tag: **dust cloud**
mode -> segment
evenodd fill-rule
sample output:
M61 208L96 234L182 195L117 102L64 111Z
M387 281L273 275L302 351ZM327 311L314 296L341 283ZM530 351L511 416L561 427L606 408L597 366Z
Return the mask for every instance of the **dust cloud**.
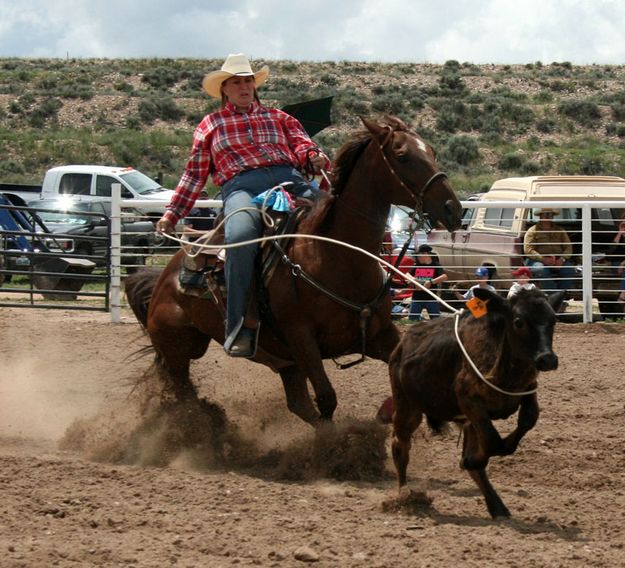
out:
M4 437L38 438L56 441L76 418L87 416L94 411L102 400L80 389L80 377L71 377L49 366L44 358L30 358L20 361L13 359L6 360L0 371L0 435Z

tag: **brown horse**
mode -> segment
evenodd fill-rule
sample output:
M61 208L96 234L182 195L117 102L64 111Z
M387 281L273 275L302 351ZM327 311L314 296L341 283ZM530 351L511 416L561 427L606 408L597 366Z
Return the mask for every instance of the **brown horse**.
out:
M338 245L318 240L299 238L293 240L286 250L292 264L279 264L266 288L272 324L263 323L259 339L259 348L254 360L279 372L285 389L288 408L306 422L315 425L321 420L331 420L337 404L336 394L324 369L322 360L352 353L364 352L367 356L387 362L399 339L399 333L391 319L390 295L381 295L385 278L377 260ZM338 153L335 166L334 192L319 200L298 228L298 233L327 237L356 246L376 255L380 250L391 203L408 206L427 213L431 223L454 230L460 226L461 207L444 173L440 172L431 147L397 118L387 117L380 123L362 119L366 129L353 135ZM178 283L178 273L185 253L181 251L174 256L161 274L141 272L127 280L126 293L133 311L148 333L156 353L156 362L163 385L179 399L196 394L189 376L190 360L202 357L212 338L222 344L224 340L223 315L213 302L181 293ZM307 379L311 382L316 398L316 409L308 392ZM309 280L299 277L293 265L301 268ZM310 279L321 284L328 294L310 284Z

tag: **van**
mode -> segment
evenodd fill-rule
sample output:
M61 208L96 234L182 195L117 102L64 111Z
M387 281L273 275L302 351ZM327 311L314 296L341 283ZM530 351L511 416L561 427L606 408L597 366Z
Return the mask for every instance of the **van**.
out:
M592 267L593 297L598 300L601 312L605 314L622 313L623 309L616 301L620 280L616 275L606 254L618 229L618 221L625 212L625 179L613 176L532 176L507 178L496 181L488 191L479 197L479 202L510 202L510 206L478 207L466 215L467 223L462 229L453 233L437 230L431 231L427 241L434 249L451 281L471 282L475 268L482 265L489 267L493 284L502 291L508 288L512 281L511 271L524 264L523 240L526 230L536 222L532 208L518 206L517 201L536 201L537 208L544 201L622 202L622 205L607 207L602 206L592 207L591 235L593 263ZM571 291L571 298L580 297L581 279L582 227L582 210L578 204L570 207L558 207L560 212L553 221L566 230L573 245L572 263L577 266L580 277L576 279L575 290Z

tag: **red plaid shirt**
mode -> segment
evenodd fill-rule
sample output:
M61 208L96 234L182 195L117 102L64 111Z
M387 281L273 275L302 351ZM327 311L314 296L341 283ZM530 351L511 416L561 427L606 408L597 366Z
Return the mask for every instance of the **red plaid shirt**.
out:
M215 184L221 186L231 178L244 171L261 167L280 165L288 165L299 168L305 165L308 152L317 148L297 119L280 110L266 108L254 101L246 113L238 113L230 102L223 108L205 116L194 132L191 154L179 183L164 216L174 224L180 219L187 216L205 185L210 173Z

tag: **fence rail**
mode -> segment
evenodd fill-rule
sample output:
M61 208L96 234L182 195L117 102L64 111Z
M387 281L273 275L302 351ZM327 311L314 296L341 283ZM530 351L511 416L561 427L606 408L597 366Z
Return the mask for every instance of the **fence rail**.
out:
M596 227L599 221L610 221L613 227L615 220L614 214L607 220L604 212L618 210L625 213L625 201L540 201L539 206L573 209L579 210L579 218L575 220L579 227L572 241L575 248L578 261L577 271L575 279L579 286L578 297L568 308L569 313L578 314L581 321L588 322L598 319L599 303L604 314L622 317L623 308L616 300L614 290L618 287L620 278L615 272L601 280L610 284L610 290L596 287L596 271L599 261L593 236L600 235ZM154 205L154 201L122 200L119 187L113 185L112 208L110 223L110 269L105 277L108 281L106 292L106 309L110 310L113 323L120 321L123 304L122 281L125 274L146 264L150 266L164 266L177 249L164 243L144 250L122 246L122 231L121 226L125 208L136 208L146 204ZM471 284L466 276L468 268L481 264L486 260L497 268L514 265L522 258L521 243L517 237L514 254L492 251L487 255L481 250L462 251L462 255L454 256L455 252L439 250L436 239L429 240L449 272L450 277L442 294L445 300L454 299L450 294L452 286L462 289ZM515 209L537 207L537 201L461 201L466 209L484 208ZM493 285L504 294L510 283L509 276L498 269L493 276ZM221 208L222 200L201 200L195 205L208 208ZM396 302L402 317L407 316L410 300L405 298ZM460 241L467 233L460 231L453 236L448 234L446 238L460 248ZM493 249L496 242L482 240L483 248ZM597 211L603 211L603 219L598 218ZM604 256L601 260L605 263L609 262L609 257ZM98 295L87 290L85 296ZM605 238L610 234L606 227ZM134 258L136 263L127 259ZM32 290L33 296L38 291ZM598 295L603 298L599 302Z

